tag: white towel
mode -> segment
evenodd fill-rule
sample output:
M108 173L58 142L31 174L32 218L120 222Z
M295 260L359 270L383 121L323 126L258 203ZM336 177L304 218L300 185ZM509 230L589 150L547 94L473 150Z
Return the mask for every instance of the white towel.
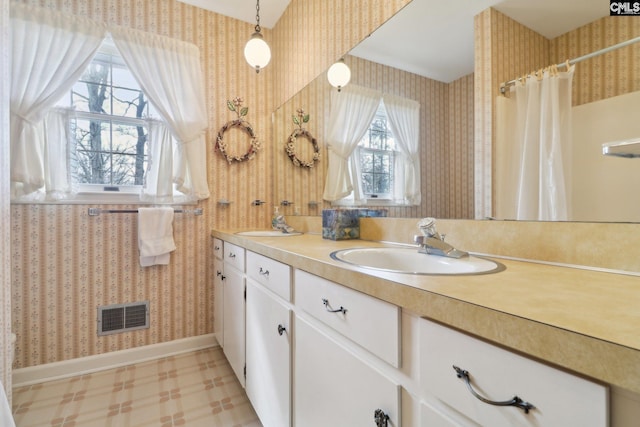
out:
M167 265L169 262L170 252L176 249L175 243L173 237L173 229L172 225L174 214L173 208L163 207L159 208L138 208L138 239L140 255L140 265L143 267L155 265Z

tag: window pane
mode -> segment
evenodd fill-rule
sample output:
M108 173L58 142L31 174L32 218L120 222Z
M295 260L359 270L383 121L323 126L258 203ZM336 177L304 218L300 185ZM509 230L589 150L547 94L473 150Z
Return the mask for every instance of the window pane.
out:
M365 150L361 150L360 158L361 170L361 171L366 172L371 172L373 169L373 154L370 152Z
M113 185L142 185L147 160L146 151L147 132L144 127L98 120L78 119L75 126L76 150L75 163L77 182L82 183Z
M361 170L361 178L364 194L386 197L391 196L393 186L394 168L395 142L388 124L386 113L383 107L380 107L367 132L359 144L358 155L360 160Z
M105 85L95 83L83 82L77 82L74 86L72 92L72 106L75 107L76 111L85 112L93 112L105 114L110 114L111 106L110 102L111 98L110 88Z
M387 171L388 171L388 162L385 162L385 158L389 158L386 154L382 153L375 153L374 158L373 171L377 173L383 173Z
M114 87L113 90L113 111L111 114L118 116L137 118L142 118L147 116L146 111L147 101L143 93L139 90L133 90Z
M116 154L114 153L112 157L111 178L110 184L115 185L131 185L142 184L141 176L139 182L137 181L136 172L136 156L128 154Z
M108 164L108 155L105 153L98 153L90 151L77 151L74 165L76 169L74 173L77 183L88 184L104 184L105 180L105 170Z
M140 149L144 154L144 145L146 141L146 129L142 126L138 126L114 123L113 128L111 150L116 153L136 154Z
M374 177L374 192L378 194L381 193L390 193L390 188L389 175L383 174L376 174Z
M112 71L113 79L112 86L119 87L134 90L140 91L141 87L135 79L130 71L125 67L120 67L114 66Z
M370 194L374 192L373 189L373 180L374 182L373 174L369 173L362 173L362 184L363 190L365 194Z

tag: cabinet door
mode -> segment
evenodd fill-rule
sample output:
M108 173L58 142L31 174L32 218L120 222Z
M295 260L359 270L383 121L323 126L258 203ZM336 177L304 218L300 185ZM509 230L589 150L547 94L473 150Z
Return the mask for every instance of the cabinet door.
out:
M294 343L295 350L294 363L294 425L302 427L324 427L329 425L334 427L375 426L374 413L378 408L389 416L389 426L400 426L400 387L334 341L326 334L300 317L296 317L295 325L296 331Z
M247 283L246 318L246 362L247 366L246 383L246 392L252 404L262 423L266 427L285 427L290 425L290 341L291 337L290 326L290 310L286 307L260 285L248 278Z
M224 303L223 318L223 329L224 353L228 360L233 370L244 388L245 382L244 371L245 361L245 281L244 274L225 262L224 269L224 292L223 299Z
M214 311L213 315L214 319L214 334L220 346L224 348L224 336L223 332L224 318L224 279L223 281L224 273L224 264L221 258L215 257L213 263L214 275L213 279L214 295Z

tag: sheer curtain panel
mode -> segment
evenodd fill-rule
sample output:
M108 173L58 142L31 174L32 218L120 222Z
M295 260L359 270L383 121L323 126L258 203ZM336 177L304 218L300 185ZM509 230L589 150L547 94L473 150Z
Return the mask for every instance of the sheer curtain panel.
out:
M385 94L383 100L392 133L400 153L395 159L394 195L395 202L413 205L420 205L421 199L420 156L420 143L419 136L420 120L419 116L420 104L416 101L396 96Z
M353 184L357 177L351 178L349 167L349 158L364 135L373 119L379 106L382 95L377 91L354 85L350 85L339 92L333 91L331 95L331 109L328 124L327 134L328 154L328 167L323 199L329 201L335 201L350 195L354 188Z
M115 43L125 62L148 97L167 123L172 134L177 141L173 161L173 169L158 168L163 162L152 160L151 166L154 170L148 172L142 199L152 199L158 196L156 188L166 188L166 182L173 182L181 192L193 199L206 199L210 196L207 180L205 133L208 124L207 119L203 79L199 50L195 45L178 40L120 27L110 30ZM154 153L153 144L163 144L151 135L150 144ZM167 135L156 131L156 135ZM155 179L159 182L151 182L150 178Z
M11 125L11 185L12 199L28 198L37 199L45 196L51 199L64 198L72 191L67 172L68 160L66 139L61 139L66 133L66 128L59 117L50 117L49 127L53 132L48 136L44 120L49 111L64 94L69 91L93 57L105 35L104 27L92 21L58 13L47 9L11 3L11 86L10 103Z

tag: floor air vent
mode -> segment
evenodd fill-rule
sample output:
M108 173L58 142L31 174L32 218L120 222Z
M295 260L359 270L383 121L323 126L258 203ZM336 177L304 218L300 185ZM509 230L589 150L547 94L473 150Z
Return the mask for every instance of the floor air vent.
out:
M149 328L149 301L141 302L123 304L118 304L98 307L98 336L106 335L147 328Z

